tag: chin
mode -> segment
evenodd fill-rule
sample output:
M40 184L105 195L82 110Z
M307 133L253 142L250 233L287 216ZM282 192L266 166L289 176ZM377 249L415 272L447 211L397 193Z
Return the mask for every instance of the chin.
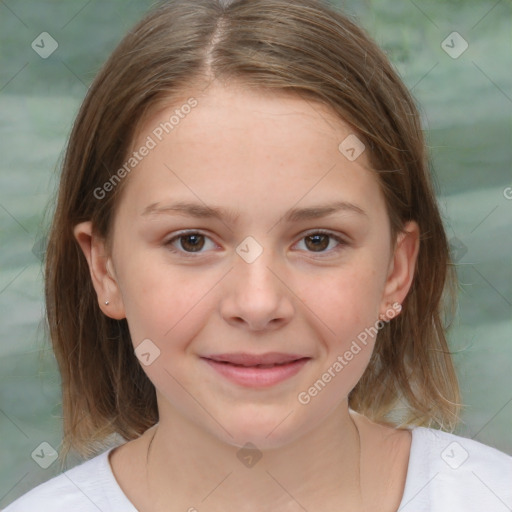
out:
M290 414L290 410L275 411L266 413L260 410L251 414L246 411L237 416L226 419L220 422L232 436L232 437L223 429L216 429L218 435L226 443L236 447L243 448L248 442L262 450L280 448L290 443L300 436L299 428L295 423L293 419L294 413Z

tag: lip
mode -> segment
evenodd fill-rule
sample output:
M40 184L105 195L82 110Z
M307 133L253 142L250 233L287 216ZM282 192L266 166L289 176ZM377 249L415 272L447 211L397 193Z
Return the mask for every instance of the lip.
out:
M272 353L258 356L247 354L230 354L216 355L214 359L210 357L201 357L205 362L217 372L230 381L245 387L256 388L265 388L270 387L290 378L297 374L311 358L298 355ZM227 362L226 359L230 359L234 362Z
M279 364L288 363L306 357L306 356L299 354L291 354L275 352L272 352L260 354L239 353L211 354L213 355L203 356L208 359L220 362L227 362L236 365L251 366L271 364Z

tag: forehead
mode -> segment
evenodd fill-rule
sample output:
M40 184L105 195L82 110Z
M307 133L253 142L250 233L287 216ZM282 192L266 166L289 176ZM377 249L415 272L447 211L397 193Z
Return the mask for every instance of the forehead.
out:
M142 125L131 148L135 152L151 139L152 148L129 176L128 192L140 210L175 193L207 203L223 204L227 202L235 208L246 206L262 206L262 202L281 203L289 207L300 201L310 201L316 203L328 193L334 201L337 193L344 193L342 199L349 201L356 198L369 206L378 206L382 199L373 197L380 192L375 173L369 169L369 160L365 151L353 161L340 150L340 144L357 137L353 130L324 104L280 91L273 93L252 90L238 86L227 87L215 82L203 91L196 90L149 116Z
M306 98L303 94L286 92L282 90L262 90L246 87L236 83L226 86L215 80L203 90L191 90L179 99L173 99L172 103L160 102L157 109L144 120L139 135L139 139L153 132L158 139L163 138L168 139L167 134L188 143L200 145L221 137L227 142L224 136L226 132L239 143L246 141L246 145L254 141L251 136L274 147L288 135L290 139L314 142L315 135L330 139L329 144L332 151L337 149L336 141L341 140L349 134L354 132L331 108L317 100ZM283 129L278 140L268 132L268 128L275 130ZM170 119L173 126L170 130L160 130ZM193 108L187 108L190 98L194 99L195 104ZM211 127L218 128L212 132Z

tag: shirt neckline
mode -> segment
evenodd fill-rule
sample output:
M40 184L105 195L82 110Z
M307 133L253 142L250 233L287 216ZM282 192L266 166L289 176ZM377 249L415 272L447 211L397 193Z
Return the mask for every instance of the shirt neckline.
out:
M119 446L114 446L103 453L103 461L105 472L108 478L107 486L111 489L110 495L115 501L121 503L114 503L117 505L122 505L125 512L138 512L138 510L125 494L115 476L110 462L110 456L111 452ZM130 507L130 509L126 511L126 507Z
M400 511L410 500L411 487L414 474L418 474L419 454L420 447L418 443L424 427L416 427L411 429L407 429L411 432L411 443L409 455L404 489L400 503L397 511ZM114 474L110 461L110 453L118 446L115 446L103 453L103 461L105 465L106 473L109 479L109 483L114 493L114 498L124 503L123 505L132 507L133 510L126 512L138 512L133 503L128 498L122 489Z
M404 489L400 503L398 507L397 512L401 511L414 497L412 488L416 476L420 474L421 464L425 464L427 462L427 458L422 455L420 451L426 447L421 445L420 438L428 428L418 426L410 429L409 430L412 436L407 469ZM426 512L422 509L418 509L417 507L416 512Z

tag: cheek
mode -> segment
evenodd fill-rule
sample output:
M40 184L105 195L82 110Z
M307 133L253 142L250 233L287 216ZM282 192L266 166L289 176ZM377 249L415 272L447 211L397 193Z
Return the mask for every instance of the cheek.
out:
M312 303L316 303L321 318L325 317L332 328L342 339L347 339L347 335L355 335L354 331L365 327L373 323L378 316L379 307L381 296L381 285L371 261L365 261L362 256L356 264L333 273L327 277L323 286L310 299Z
M201 318L205 316L204 309L208 301L202 301L207 291L213 288L218 278L207 273L195 273L190 269L166 264L158 258L145 257L134 253L124 267L121 278L123 302L134 345L146 338L154 340L162 350L170 350L182 338L185 331L188 337L201 327ZM169 342L173 341L172 347Z
M308 415L313 409L316 416L326 415L339 405L340 397L347 397L351 390L356 386L368 365L372 354L379 325L377 324L380 300L379 285L373 272L361 264L363 260L359 260L359 264L353 268L334 273L315 294L309 294L310 306L321 321L315 320L319 330L315 333L322 342L322 350L319 354L319 365L297 395L299 403L310 407Z
M358 382L370 360L380 324L378 324L382 285L382 280L374 266L373 258L362 256L352 265L333 273L321 288L315 288L315 294L309 294L310 304L316 315L322 320L321 325L324 349L322 369L324 373L317 376L324 382L328 381L331 392L324 394L324 400L334 396L345 396Z

